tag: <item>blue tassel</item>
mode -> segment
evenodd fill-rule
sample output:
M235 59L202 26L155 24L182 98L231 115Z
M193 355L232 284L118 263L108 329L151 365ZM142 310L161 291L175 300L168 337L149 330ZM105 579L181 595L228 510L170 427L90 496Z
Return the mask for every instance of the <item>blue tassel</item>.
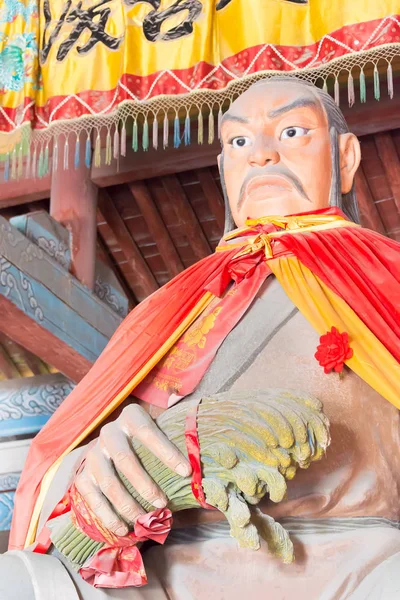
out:
M86 140L85 151L85 166L89 169L91 165L91 141L89 135Z
M375 66L374 71L374 95L375 99L379 101L380 99L380 85L379 74L377 66Z
M9 181L10 175L10 154L8 153L6 157L4 171L4 179L5 181Z
M180 127L178 115L176 115L174 122L174 148L179 148L181 142L180 137Z
M136 153L138 150L138 130L137 121L135 120L133 124L132 139L132 148Z
M184 142L185 146L190 145L191 140L190 125L190 119L188 113L185 120L184 131Z
M78 137L77 137L75 146L74 165L75 169L78 169L80 165L80 141Z

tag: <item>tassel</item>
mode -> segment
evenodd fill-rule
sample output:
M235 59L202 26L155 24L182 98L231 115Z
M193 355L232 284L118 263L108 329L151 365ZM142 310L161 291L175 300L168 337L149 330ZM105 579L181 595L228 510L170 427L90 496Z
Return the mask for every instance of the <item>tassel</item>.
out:
M149 147L149 132L147 116L146 114L143 126L142 143L142 147L144 151L148 151Z
M208 144L212 144L214 140L214 116L211 108L210 111L208 121Z
M44 157L44 175L47 175L49 171L49 144L47 143L45 148Z
M85 167L89 169L91 165L91 143L90 136L88 133L85 146Z
M203 144L203 116L201 110L202 109L200 109L198 117L198 144L201 145Z
M119 133L118 128L118 124L116 124L113 141L113 155L114 159L118 160L119 156L120 146Z
M185 146L190 145L191 140L190 123L190 119L189 114L187 114L185 119L184 130L184 142Z
M79 168L80 164L80 140L78 136L77 136L75 145L74 164L74 168L77 169Z
M7 183L9 181L10 175L10 155L11 154L7 153L5 162L4 171L4 179Z
M169 130L169 126L168 115L166 111L163 124L163 147L164 149L168 147Z
M381 100L380 99L380 85L379 74L377 66L375 64L374 71L374 96L377 101Z
M22 141L19 147L18 158L18 162L17 175L18 179L21 179L22 178L23 170L23 148Z
M41 178L43 177L43 172L44 172L43 168L44 162L44 156L43 149L42 147L39 154L38 171L38 177Z
M348 79L348 101L349 107L353 106L355 102L355 97L354 80L352 75L350 71Z
M154 149L157 150L158 148L158 123L157 116L154 117L152 128L152 144Z
M361 68L360 75L360 99L361 103L365 103L366 101L366 88L365 75L362 69Z
M135 119L133 124L132 139L132 147L135 152L139 151L138 150L138 131L137 120Z
M218 139L221 140L221 132L222 116L223 116L222 112L222 108L220 107L219 109L217 122L218 132Z
M99 168L101 164L101 147L100 134L98 130L95 145L94 164L95 168Z
M55 138L55 142L53 148L52 166L52 170L54 174L57 171L58 167L58 143L57 138Z
M340 97L339 82L337 78L335 79L334 88L334 99L337 106L340 106Z
M37 174L36 170L37 166L37 147L35 146L32 158L32 162L31 173L32 178L36 179Z
M69 168L69 146L68 139L67 139L64 146L64 157L63 167L64 171L68 170Z
M106 150L105 163L106 165L110 165L112 160L111 135L110 131L109 129L107 133L106 144Z
M11 179L14 180L16 179L17 175L17 154L16 147L15 145L12 153L11 170Z
M121 156L125 157L126 155L126 139L127 135L126 130L126 125L124 121L123 126L121 132L121 142L120 140L121 146L120 148Z
M30 178L31 172L31 147L29 143L28 148L28 152L26 160L26 165L25 176L28 180Z
M324 88L322 88L324 92L328 93L328 91L327 80L324 80L323 87Z
M174 121L174 148L179 148L181 140L180 139L180 125L179 120L177 112Z
M393 77L393 73L391 63L388 63L387 74L387 82L388 94L391 100L392 98L393 100L394 92Z

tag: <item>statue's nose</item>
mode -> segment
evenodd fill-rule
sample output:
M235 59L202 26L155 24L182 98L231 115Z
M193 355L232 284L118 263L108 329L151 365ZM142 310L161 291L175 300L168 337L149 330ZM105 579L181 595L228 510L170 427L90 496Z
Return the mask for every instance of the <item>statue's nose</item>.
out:
M260 142L253 146L252 152L249 155L249 163L251 166L262 167L269 165L273 165L279 163L279 153L271 146L264 143Z

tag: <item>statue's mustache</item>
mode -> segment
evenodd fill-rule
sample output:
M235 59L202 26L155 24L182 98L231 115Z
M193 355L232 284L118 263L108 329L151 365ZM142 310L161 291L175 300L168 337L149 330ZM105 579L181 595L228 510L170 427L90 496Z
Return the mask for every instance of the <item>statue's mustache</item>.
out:
M293 186L303 198L311 202L299 178L286 168L279 166L271 166L252 170L250 174L245 179L242 184L240 191L237 207L238 211L242 207L246 197L246 191L250 182L254 179L257 178L278 176L283 178L293 185Z

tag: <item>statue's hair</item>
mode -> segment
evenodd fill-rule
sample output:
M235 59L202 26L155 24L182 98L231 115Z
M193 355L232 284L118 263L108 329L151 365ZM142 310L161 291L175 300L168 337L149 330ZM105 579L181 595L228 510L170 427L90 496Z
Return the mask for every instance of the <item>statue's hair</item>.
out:
M259 81L252 85L249 89L276 82L293 83L300 84L311 89L314 94L320 101L324 109L327 116L330 137L332 164L332 170L330 200L330 206L336 206L342 210L351 221L359 222L359 218L358 207L354 188L354 184L349 192L345 194L341 193L340 157L339 146L339 135L349 132L347 124L341 111L333 99L329 94L308 81L304 81L292 76L278 76L268 79L264 79ZM221 181L225 202L225 233L235 228L235 226L231 212L227 195L224 174L224 166L223 153L222 151L220 169Z

